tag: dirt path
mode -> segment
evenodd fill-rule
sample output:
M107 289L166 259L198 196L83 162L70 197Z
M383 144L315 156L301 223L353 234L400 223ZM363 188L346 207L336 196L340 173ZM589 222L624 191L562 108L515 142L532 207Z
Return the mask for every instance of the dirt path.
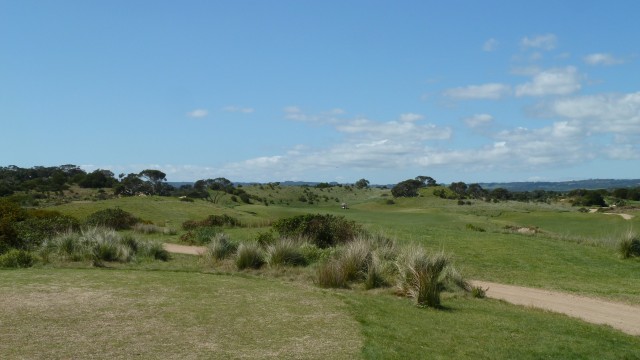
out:
M191 255L202 255L206 251L206 247L192 246L181 245L168 243L164 243L163 248L169 252L174 253L184 254Z
M606 301L547 290L530 288L479 281L473 281L474 285L487 289L487 297L503 300L513 304L539 308L565 314L594 324L605 324L631 335L640 336L640 307Z

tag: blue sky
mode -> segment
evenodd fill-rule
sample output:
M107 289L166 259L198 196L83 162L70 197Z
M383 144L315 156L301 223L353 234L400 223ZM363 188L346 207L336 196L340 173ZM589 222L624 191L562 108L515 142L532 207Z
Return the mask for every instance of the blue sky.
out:
M60 1L0 0L0 165L30 166L76 164L89 171L105 167L117 174L152 168L164 171L169 181L189 181L223 176L235 181L276 181L295 180L353 182L363 177L374 183L394 183L423 174L442 182L562 181L595 178L640 178L640 29L638 1L231 1Z

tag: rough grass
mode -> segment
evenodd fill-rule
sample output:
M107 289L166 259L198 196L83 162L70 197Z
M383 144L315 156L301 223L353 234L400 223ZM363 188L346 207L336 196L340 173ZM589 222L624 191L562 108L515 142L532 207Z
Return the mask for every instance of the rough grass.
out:
M359 357L362 341L357 323L348 315L347 308L334 296L313 288L304 288L269 280L193 273L131 271L31 269L4 271L0 274L0 353L4 359L132 359L194 359L211 358L294 359L354 359Z

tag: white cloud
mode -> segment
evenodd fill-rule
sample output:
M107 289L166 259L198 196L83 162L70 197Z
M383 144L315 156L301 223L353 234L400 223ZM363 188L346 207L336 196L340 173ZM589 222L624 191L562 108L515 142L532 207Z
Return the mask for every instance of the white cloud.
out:
M308 114L302 111L303 110L296 106L288 106L283 109L285 115L285 119L296 121L305 122L312 122L329 124L338 122L341 115L345 114L345 111L343 109L335 108L328 111L322 112L318 114Z
M489 124L493 121L493 116L492 116L488 114L476 114L472 116L464 119L464 121L469 127L474 128L482 126L485 126Z
M521 85L517 86L515 92L516 96L535 96L558 95L567 95L579 90L581 87L579 76L576 67L568 66L569 67L558 69L553 69L542 71L533 76L533 80Z
M511 93L511 89L508 85L496 83L487 83L489 84L477 85L470 85L465 87L461 87L449 89L444 92L444 95L448 97L460 99L487 99L496 100L505 97Z
M624 62L622 59L619 59L610 54L602 53L595 53L586 56L583 58L584 62L590 65L605 65L605 66L621 64Z
M405 122L412 122L424 119L424 116L419 114L411 113L400 114L400 121Z
M228 106L222 109L226 112L243 113L247 114L252 113L255 111L253 108L248 107Z
M208 114L208 110L204 109L196 109L187 113L187 116L195 118L202 118L207 116Z
M552 115L575 120L583 122L588 127L590 131L597 132L627 134L640 134L640 92L625 94L615 94L583 96L556 100L547 106Z
M550 50L554 49L557 45L557 39L556 35L552 34L546 34L544 35L538 35L531 38L525 36L521 41L521 45L525 48L535 48L545 50Z
M491 52L496 50L499 44L499 43L496 39L492 38L491 38L484 42L482 49L486 52Z
M418 124L414 121L400 121L378 122L362 118L359 118L337 126L336 129L340 132L357 136L361 138L378 140L387 139L394 139L398 141L415 142L429 140L440 140L449 139L451 135L451 129L438 127L431 124L422 125Z

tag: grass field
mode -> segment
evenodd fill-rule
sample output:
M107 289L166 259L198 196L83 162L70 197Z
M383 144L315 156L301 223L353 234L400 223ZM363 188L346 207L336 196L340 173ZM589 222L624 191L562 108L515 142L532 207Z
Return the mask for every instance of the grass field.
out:
M39 265L28 270L2 270L0 278L0 338L0 352L12 358L37 358L49 353L48 358L208 358L212 357L229 358L505 358L569 358L628 359L640 358L640 339L603 326L592 325L561 315L510 305L496 300L476 299L457 293L444 295L444 310L420 309L407 299L397 297L388 290L321 290L308 281L315 269L267 269L237 273L227 266L204 262L196 257L175 254L171 261L111 265L109 269L95 269L86 264ZM564 203L546 204L472 201L472 205L457 205L456 201L440 199L425 189L419 198L392 199L387 189L332 188L328 189L246 186L245 191L268 201L243 205L226 198L218 204L204 201L186 202L164 197L136 197L62 204L51 208L83 219L96 210L118 207L148 221L178 230L176 235L137 235L160 242L177 242L184 231L180 226L184 220L199 220L209 215L230 214L247 226L223 229L233 240L254 241L257 233L269 231L269 224L282 217L310 213L342 215L363 225L370 232L383 232L401 244L418 243L431 250L452 254L455 264L467 278L557 290L640 305L640 259L620 259L615 246L624 232L640 229L640 212L628 221L616 215L582 213ZM518 228L536 229L534 234L517 233ZM340 210L340 202L348 202L350 210Z

